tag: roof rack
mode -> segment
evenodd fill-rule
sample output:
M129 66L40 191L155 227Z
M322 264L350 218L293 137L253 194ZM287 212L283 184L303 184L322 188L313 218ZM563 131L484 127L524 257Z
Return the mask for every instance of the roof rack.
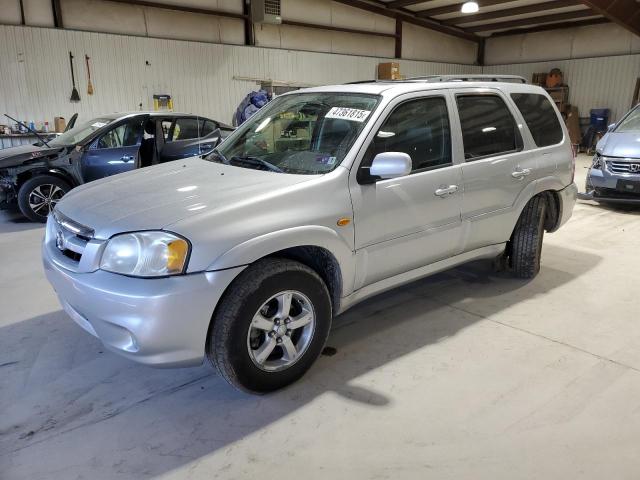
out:
M527 81L524 77L515 75L499 75L477 74L471 75L432 75L416 77L411 77L404 80L405 81L422 81L431 82L480 81L507 82L522 83L527 83Z
M527 80L523 77L515 75L494 75L475 74L471 75L434 75L411 77L399 80L374 80L376 79L347 82L346 85L372 83L391 83L414 82L453 82L476 81L508 82L515 83L527 83Z

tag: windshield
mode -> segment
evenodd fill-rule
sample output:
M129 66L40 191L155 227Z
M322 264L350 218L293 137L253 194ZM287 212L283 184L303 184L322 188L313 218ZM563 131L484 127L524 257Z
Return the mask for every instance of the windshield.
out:
M615 132L620 133L640 133L640 108L636 107L615 129Z
M96 118L88 122L78 125L66 132L49 141L49 145L64 146L77 144L77 143L81 142L98 129L114 121L112 118Z
M379 100L375 95L341 93L298 93L276 98L243 124L233 136L206 158L210 160L241 167L279 172L301 174L321 174L333 170L340 164L369 119Z

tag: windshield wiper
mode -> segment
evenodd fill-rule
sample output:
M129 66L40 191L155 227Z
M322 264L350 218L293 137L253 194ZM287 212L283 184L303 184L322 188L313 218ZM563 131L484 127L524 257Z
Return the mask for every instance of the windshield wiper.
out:
M244 164L250 166L261 166L266 168L267 170L280 173L283 173L283 170L277 166L260 158L251 156L235 156L230 159L229 164L237 163Z

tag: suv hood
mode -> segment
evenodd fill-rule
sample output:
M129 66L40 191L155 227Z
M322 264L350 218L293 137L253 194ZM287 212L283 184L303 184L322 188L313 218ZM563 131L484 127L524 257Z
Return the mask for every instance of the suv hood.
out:
M597 145L597 151L602 155L616 157L640 158L640 133L624 133L608 132Z
M311 175L295 175L256 170L220 164L194 157L121 174L86 184L74 189L57 204L56 209L69 218L94 230L96 238L106 239L117 233L128 231L160 229L189 217L209 213L252 198L258 199L266 193L272 194L296 184L316 178Z

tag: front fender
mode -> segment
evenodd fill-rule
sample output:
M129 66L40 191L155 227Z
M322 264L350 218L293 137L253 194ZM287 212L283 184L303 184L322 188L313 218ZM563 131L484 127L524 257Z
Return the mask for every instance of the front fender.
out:
M355 276L355 259L354 254L347 242L331 228L320 226L311 225L288 228L255 237L237 245L219 256L207 267L207 271L221 270L250 264L264 257L285 249L303 246L313 246L323 248L330 252L336 259L340 267L342 278L343 291L342 296L348 295L353 290L353 280Z

